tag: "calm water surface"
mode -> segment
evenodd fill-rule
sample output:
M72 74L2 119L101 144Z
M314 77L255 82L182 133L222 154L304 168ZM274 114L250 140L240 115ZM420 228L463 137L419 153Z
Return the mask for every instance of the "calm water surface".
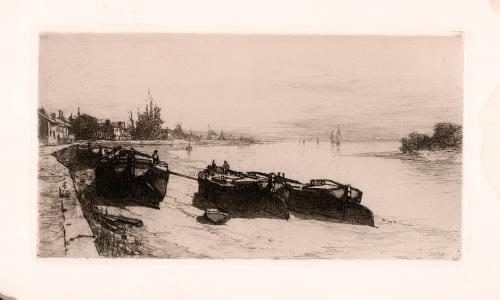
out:
M172 176L168 188L167 196L159 211L135 207L129 210L150 220L145 222L147 230L155 233L159 240L163 239L182 245L192 252L205 254L209 257L336 257L359 258L369 257L456 258L460 250L462 154L453 152L443 152L424 153L415 159L398 154L398 142L344 143L339 147L326 143L277 142L244 146L212 145L194 145L193 151L173 150L172 146L164 145L136 146L138 150L148 152L158 148L161 159L167 161L173 171L194 176L214 159L219 165L226 159L234 170L252 170L268 172L285 172L287 177L306 182L313 178L328 178L360 188L364 192L363 203L373 211L376 217L376 228L305 219L301 216L292 215L291 221L260 219L233 219L223 226L214 226L198 223L195 217L204 213L190 204L198 187L195 181ZM304 248L301 243L309 245Z

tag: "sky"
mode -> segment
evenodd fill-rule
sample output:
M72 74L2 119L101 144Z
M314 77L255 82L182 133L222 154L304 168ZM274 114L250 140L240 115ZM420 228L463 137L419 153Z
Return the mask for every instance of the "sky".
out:
M458 36L411 37L399 36L255 35L184 34L50 34L40 41L39 66L39 105L50 111L62 110L66 116L79 110L103 119L128 121L128 111L135 113L145 105L149 88L155 101L161 108L165 126L172 127L179 121L187 130L206 131L209 125L212 129L262 136L291 138L302 137L311 138L328 136L331 130L340 126L344 137L353 140L378 139L397 139L413 131L431 132L434 123L444 121L462 124L462 88L463 54L462 38Z

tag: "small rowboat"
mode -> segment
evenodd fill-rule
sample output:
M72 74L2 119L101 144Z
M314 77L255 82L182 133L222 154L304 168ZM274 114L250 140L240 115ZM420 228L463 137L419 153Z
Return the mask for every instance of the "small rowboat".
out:
M100 217L102 221L110 223L116 226L117 225L124 224L133 226L138 227L142 227L143 225L143 221L139 219L127 217L125 216L104 214L100 216Z
M216 209L210 208L205 210L205 217L215 224L223 224L227 222L230 218L229 214L222 212Z

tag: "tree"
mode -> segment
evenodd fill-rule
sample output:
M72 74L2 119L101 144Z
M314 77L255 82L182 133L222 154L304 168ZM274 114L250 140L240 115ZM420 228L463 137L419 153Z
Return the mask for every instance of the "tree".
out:
M112 139L114 132L113 127L109 119L106 119L104 124L103 127L102 129L101 127L102 137L102 138L107 139Z
M174 129L174 130L171 131L171 136L176 139L183 139L187 137L187 136L184 132L181 124L179 123L177 123Z
M153 98L148 88L148 97L149 103L146 104L144 113L138 112L137 121L135 124L135 128L133 128L133 135L134 139L147 140L159 139L161 135L161 126L164 122L161 118L161 108L154 104ZM132 121L132 127L134 122Z
M134 124L134 121L132 111L129 111L129 115L130 127L131 132L130 132L132 135L135 127Z
M213 130L210 128L210 124L208 127L207 138L206 136L207 140L209 140L216 139L217 137L217 133Z
M218 138L220 140L226 140L226 137L223 131L224 130L221 130L219 135Z
M463 137L462 130L462 126L451 123L437 123L434 127L434 133L432 137L433 145L441 149L446 149L450 148L459 149L462 147L462 141Z
M99 125L97 120L95 117L85 114L78 114L77 118L70 118L71 131L75 134L75 138L81 140L97 139L99 132Z
M420 150L443 149L454 149L459 150L462 146L462 126L451 123L437 123L434 127L434 132L431 138L428 135L415 132L413 132L407 137L401 139L401 143L400 150L404 153L409 153Z
M417 132L412 132L408 137L401 139L401 145L400 150L404 153L418 151L416 150L430 149L431 145L431 139L428 135L419 133Z

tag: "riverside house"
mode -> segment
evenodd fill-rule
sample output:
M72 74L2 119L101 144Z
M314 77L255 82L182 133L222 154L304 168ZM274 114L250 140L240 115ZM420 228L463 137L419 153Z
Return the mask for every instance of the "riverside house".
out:
M38 112L38 131L39 141L45 144L50 145L66 144L71 142L73 139L69 132L70 125L64 117L63 113L60 109L57 117L55 113L47 114L42 107Z
M116 140L129 140L131 139L131 135L129 131L126 129L125 122L121 121L117 121L119 122L113 122L111 123L113 128L113 139Z

